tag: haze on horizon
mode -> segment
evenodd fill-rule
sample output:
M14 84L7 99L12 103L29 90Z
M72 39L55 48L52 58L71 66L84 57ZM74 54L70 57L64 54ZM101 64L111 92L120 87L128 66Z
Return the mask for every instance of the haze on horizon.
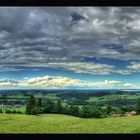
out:
M0 89L28 89L33 88L38 89L133 89L140 88L140 7L0 7Z

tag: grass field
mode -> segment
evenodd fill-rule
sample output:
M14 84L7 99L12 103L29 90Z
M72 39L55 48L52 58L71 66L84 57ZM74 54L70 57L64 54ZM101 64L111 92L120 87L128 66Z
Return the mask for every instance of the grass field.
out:
M127 94L117 95L113 94L111 95L107 95L99 97L91 97L87 100L85 101L92 102L98 102L111 100L110 101L112 100L123 99L136 99L140 98L140 95L135 95L137 94L133 95L125 95Z
M139 124L140 120L140 116L126 117L113 118L97 119L84 119L76 117L65 115L49 114L37 116L24 115L18 114L0 114L0 133L140 133L140 126Z

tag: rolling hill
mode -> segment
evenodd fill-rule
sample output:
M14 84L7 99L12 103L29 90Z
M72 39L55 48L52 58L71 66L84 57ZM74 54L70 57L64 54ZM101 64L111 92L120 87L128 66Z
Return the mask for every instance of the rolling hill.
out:
M124 117L113 118L95 119L84 119L67 115L49 114L44 114L37 116L30 115L12 114L0 114L0 133L140 133L140 126L138 122L140 122L140 116Z

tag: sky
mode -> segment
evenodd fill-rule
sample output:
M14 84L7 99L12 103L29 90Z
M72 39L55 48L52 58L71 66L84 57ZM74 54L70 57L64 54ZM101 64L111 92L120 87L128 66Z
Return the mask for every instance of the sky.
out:
M0 89L140 89L140 7L0 7Z

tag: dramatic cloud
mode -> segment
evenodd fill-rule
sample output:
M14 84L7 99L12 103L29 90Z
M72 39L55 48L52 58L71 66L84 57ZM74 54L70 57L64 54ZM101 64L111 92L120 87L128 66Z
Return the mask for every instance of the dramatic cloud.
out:
M100 58L104 57L109 58L130 60L133 59L140 59L139 55L140 49L139 45L140 37L139 39L140 29L139 27L140 23L140 12L139 8L127 7L86 7L61 7L57 8L53 7L34 8L28 7L29 8L9 7L2 7L0 10L0 44L1 42L0 50L0 64L24 64L37 63L60 62L71 62L75 61L78 62L84 57L96 57ZM117 48L109 48L104 45L106 44L112 44L121 45L122 47L118 49Z
M18 79L17 81L0 81L0 87L7 87L11 86L18 87L25 87L60 88L64 88L73 86L75 87L88 88L118 88L131 88L136 86L136 85L128 81L130 77L135 78L140 72L140 11L139 7L21 7L1 7L0 10L0 77L8 77ZM59 77L52 76L40 77L44 75L52 75L56 73ZM31 77L36 75L36 78L24 79L24 77ZM125 77L127 82L121 82ZM84 77L88 74L92 77ZM83 81L84 78L89 80ZM139 82L138 79L135 83ZM73 79L74 75L76 79ZM98 76L100 77L98 82Z
M117 68L113 65L104 64L88 62L70 62L64 63L66 62L61 63L57 62L59 63L49 63L45 65L39 65L39 64L35 66L38 67L50 67L59 69L68 70L72 71L76 73L85 73L95 75L108 75L113 73L118 74L127 75L131 74L135 72L140 72L140 63L138 63L132 62L131 65L127 65L125 69L115 69ZM33 68L36 67L34 66L29 66ZM38 68L37 70L39 70Z
M77 73L86 73L90 74L103 75L110 74L113 70L114 66L105 64L92 63L82 62L75 62L71 63L50 63L46 66L50 67L59 68L73 71Z

